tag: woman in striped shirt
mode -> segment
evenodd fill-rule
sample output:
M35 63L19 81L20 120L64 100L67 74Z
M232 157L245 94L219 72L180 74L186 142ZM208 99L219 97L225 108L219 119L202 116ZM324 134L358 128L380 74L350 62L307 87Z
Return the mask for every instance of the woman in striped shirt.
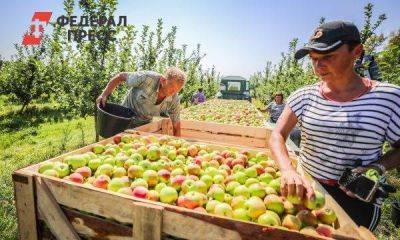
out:
M353 68L355 60L359 58L363 48L357 27L352 23L340 21L336 21L323 24L317 28L308 44L297 52L295 57L299 59L308 54L312 61L314 72L321 81L313 85L304 87L294 92L287 101L287 105L278 121L269 141L272 153L278 163L282 174L281 181L282 195L297 195L301 197L313 198L314 194L309 182L297 173L291 165L285 145L285 140L293 127L298 123L301 129L300 164L304 170L320 182L329 193L356 223L372 230L377 226L380 215L380 203L367 203L355 198L353 194L345 189L339 188L337 181L345 168L357 168L361 173L372 167L381 173L400 165L400 87L391 84L378 82L357 75ZM382 148L385 141L389 142L392 146L392 150L383 155Z

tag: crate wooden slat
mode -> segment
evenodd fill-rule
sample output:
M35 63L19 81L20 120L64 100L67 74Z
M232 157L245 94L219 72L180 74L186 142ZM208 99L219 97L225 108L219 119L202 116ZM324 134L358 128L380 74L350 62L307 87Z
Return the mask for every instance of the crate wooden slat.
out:
M35 180L35 184L37 192L37 207L40 213L44 218L46 222L53 222L48 226L57 238L57 239L74 240L78 240L80 239L78 235L75 231L71 223L67 219L66 215L62 211L58 203L54 198L47 186L39 176Z
M134 213L140 207L149 207L153 206L155 210L149 216L160 220L154 221L153 229L156 229L157 235L151 235L153 239L161 235L168 235L181 238L194 239L328 239L321 236L309 236L301 233L280 228L263 226L253 223L230 219L209 214L200 213L187 209L179 207L137 198L59 179L37 173L39 163L16 171L13 176L15 188L20 231L20 239L40 239L37 230L37 220L45 220L47 224L51 224L42 213L36 213L36 200L42 198L36 194L43 194L37 191L37 184L45 184L52 196L59 205L76 232L81 236L93 239L132 239L132 235L138 236L134 226L143 226L138 217ZM362 239L358 233L358 227L330 196L326 195L326 204L335 210L338 216L340 227L335 237L339 239ZM171 124L162 120L136 129L126 131L133 134L146 135L158 133L166 133L171 134ZM260 150L260 147L249 147L235 144L235 142L221 143L214 141L205 141L197 139L187 139L188 141L207 144L213 149L224 149L228 148ZM47 161L60 161L68 155L87 152L91 150L94 144L82 148L49 160ZM99 142L105 144L113 142L112 137ZM30 208L25 204L23 196L28 196L26 201L31 204ZM316 188L326 193L318 183L314 183ZM214 125L203 125L214 129ZM25 188L23 195L19 189ZM142 240L149 235L141 235ZM30 219L32 224L23 220ZM33 180L40 178L40 182ZM294 161L296 156L291 155ZM146 211L143 208L139 211ZM25 184L22 188L20 184Z
M255 148L267 148L267 142L271 133L271 129L256 127L252 127L232 125L228 125L216 123L188 120L181 120L181 137L186 138L195 139L232 144ZM162 124L166 122L171 122L167 119L162 119L139 127L134 129L141 131L152 133L158 133L167 134L169 130L172 133L171 129L162 128Z
M13 173L14 197L17 211L18 225L18 230L20 239L32 240L36 240L38 235L37 231L36 216L37 216L36 209L35 196L34 181L33 175L21 170Z

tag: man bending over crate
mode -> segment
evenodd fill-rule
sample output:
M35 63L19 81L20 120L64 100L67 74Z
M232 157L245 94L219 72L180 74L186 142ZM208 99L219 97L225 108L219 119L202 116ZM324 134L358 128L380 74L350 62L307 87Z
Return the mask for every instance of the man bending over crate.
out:
M175 67L171 67L166 71L165 76L155 72L151 71L122 72L113 77L109 82L106 87L96 101L97 104L105 105L107 98L117 86L125 81L130 89L127 93L123 101L122 105L131 109L135 112L138 118L137 120L144 124L150 122L154 116L169 116L173 124L174 136L180 136L180 101L178 94L185 84L186 78L186 74L181 70Z
M364 226L372 230L376 228L380 217L380 199L370 202L363 201L357 191L351 191L338 182L343 173L347 173L347 168L360 173L372 168L384 175L386 169L392 169L400 165L400 87L392 84L377 81L359 76L354 70L354 64L362 52L363 47L361 43L359 30L354 24L342 21L336 21L323 24L316 29L308 44L296 52L295 57L299 59L307 55L310 57L314 72L321 80L315 84L304 87L294 92L287 101L285 108L272 133L269 142L272 153L281 170L281 187L282 195L295 195L312 198L314 194L309 181L298 173L291 164L285 144L285 140L294 126L299 123L302 138L300 148L299 165L309 174L317 180L357 224ZM385 142L392 144L392 150L382 154L382 147Z

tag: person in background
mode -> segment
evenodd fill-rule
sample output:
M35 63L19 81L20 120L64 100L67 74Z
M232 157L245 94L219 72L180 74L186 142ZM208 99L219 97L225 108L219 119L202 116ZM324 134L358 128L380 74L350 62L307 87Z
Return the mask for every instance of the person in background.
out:
M125 82L130 88L123 101L122 105L133 110L137 116L134 125L139 126L150 122L154 116L169 116L172 121L174 135L179 137L181 132L180 123L180 101L178 94L185 84L186 78L186 74L181 70L175 67L169 67L164 75L151 71L123 72L119 73L112 78L96 101L97 104L105 105L107 98L117 86Z
M269 123L277 124L276 123L281 115L285 107L284 98L284 96L282 92L276 92L274 95L274 101L268 104L266 108L270 116ZM296 126L290 133L289 137L298 148L300 145L301 138L301 134L300 129ZM265 125L269 125L268 123Z
M202 88L199 88L197 93L192 96L191 102L194 104L200 104L204 102L205 102L206 98L205 96Z
M267 105L266 110L268 111L270 119L269 120L270 122L275 123L279 120L278 119L282 113L285 106L283 93L282 92L278 92L274 94L274 101L271 102Z

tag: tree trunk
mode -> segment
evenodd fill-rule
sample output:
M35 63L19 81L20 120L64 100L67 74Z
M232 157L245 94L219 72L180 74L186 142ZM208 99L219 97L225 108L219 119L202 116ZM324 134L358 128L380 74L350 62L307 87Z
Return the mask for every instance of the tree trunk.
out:
M28 106L29 102L24 102L26 103L23 103L22 107L19 112L19 114L22 114L26 107Z

